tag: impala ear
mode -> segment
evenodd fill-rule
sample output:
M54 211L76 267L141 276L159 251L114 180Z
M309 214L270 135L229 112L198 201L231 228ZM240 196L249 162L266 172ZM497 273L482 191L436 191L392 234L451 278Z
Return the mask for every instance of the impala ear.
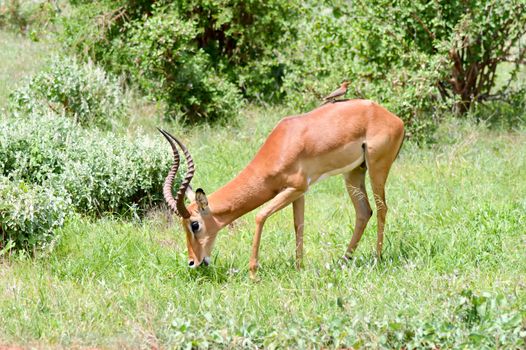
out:
M189 185L186 190L185 194L189 201L191 202L195 201L195 197L196 195L191 186L192 185Z
M200 188L198 188L195 193L195 200L198 206L200 211L203 211L208 209L208 201L206 195L202 189Z

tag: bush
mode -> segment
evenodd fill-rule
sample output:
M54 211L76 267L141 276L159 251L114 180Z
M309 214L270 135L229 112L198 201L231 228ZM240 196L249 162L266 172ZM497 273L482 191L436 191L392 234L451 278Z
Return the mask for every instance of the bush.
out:
M56 193L67 193L75 210L82 213L99 214L105 212L123 213L136 208L143 208L162 201L162 187L166 173L171 163L171 155L161 137L152 139L140 135L131 140L124 136L117 136L96 130L87 131L78 127L73 121L50 114L40 116L31 115L26 119L7 118L0 121L0 175L8 176L14 179L55 189Z
M50 189L20 181L10 181L7 177L0 176L0 250L13 248L18 249L30 249L36 246L42 246L52 241L55 229L62 226L66 218L71 212L70 202L68 197L59 196Z
M519 46L519 41L526 33L526 4L522 1L507 1L490 0L437 2L400 0L395 2L384 0L366 1L358 0L351 5L343 3L337 8L352 22L353 40L352 46L355 50L355 56L364 66L368 65L376 77L381 78L394 69L409 68L413 73L438 71L433 82L439 92L438 96L448 103L454 102L453 108L460 114L468 111L471 103L484 100L491 94L491 90L495 85L495 74L498 64L509 60L521 62L526 54L526 48ZM426 60L435 61L433 65L421 66ZM517 53L512 51L518 47Z
M454 111L460 114L466 113L472 105L489 100L496 95L508 97L510 91L495 91L495 72L499 63L509 60L522 62L526 54L526 48L517 44L526 31L526 5L521 1L501 2L493 0L440 2L416 1L359 0L350 2L345 1L305 5L306 16L299 24L298 39L288 47L290 62L286 69L283 88L291 102L299 107L312 106L346 79L351 81L349 97L362 97L377 100L405 120L409 133L422 139L430 136L437 122L444 113ZM516 79L516 75L511 74L511 79Z
M143 22L136 23L129 31L129 37L126 43L127 48L122 51L134 58L134 64L129 67L132 75L141 88L145 91L154 99L166 102L169 115L178 116L184 121L189 123L223 121L235 117L242 104L242 98L237 87L228 81L224 75L213 67L207 54L196 46L193 41L198 31L194 23L182 21L176 13L161 7L154 15Z
M296 1L288 2L273 0L264 2L236 0L221 1L215 0L205 2L194 0L184 2L100 0L92 2L78 1L72 16L65 21L63 40L67 47L100 63L110 70L119 73L129 73L130 80L137 83L154 99L166 102L170 114L190 123L220 121L233 117L242 103L241 94L246 98L263 98L279 96L279 88L283 74L283 65L275 59L276 54L295 31L294 23L298 15Z
M520 88L509 90L503 99L498 99L481 104L476 104L471 113L477 120L487 123L490 127L502 130L511 130L526 127L526 87L522 86Z
M74 120L83 126L96 126L107 129L114 125L126 115L126 99L120 82L100 68L91 63L83 64L71 58L57 58L51 64L49 68L37 74L24 86L13 92L10 97L12 107L19 112L31 115L37 115L52 112L56 114L62 114Z
M401 54L406 63L395 68L384 62L376 63L367 58L366 48L362 46L366 40L362 37L361 30L356 22L367 14L355 14L347 3L338 6L314 5L306 5L304 10L308 13L300 24L299 40L289 46L287 55L292 58L286 70L282 89L287 95L286 99L288 103L303 111L307 111L320 105L323 97L340 85L343 80L349 80L347 98L363 98L377 101L404 120L407 133L423 140L432 134L439 116L444 108L435 97L438 93L436 81L443 71L435 68L442 62L417 51L406 50L405 54L399 50L381 51L385 61L394 60L393 55L399 59ZM384 29L379 23L372 32ZM356 10L360 7L359 2L352 8ZM368 16L375 16L376 12L372 11Z

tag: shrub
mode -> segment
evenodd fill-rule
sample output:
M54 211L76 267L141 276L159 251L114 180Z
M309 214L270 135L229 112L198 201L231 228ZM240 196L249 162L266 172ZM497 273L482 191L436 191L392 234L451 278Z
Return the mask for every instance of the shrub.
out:
M476 104L471 113L477 120L484 121L491 127L499 129L509 130L519 128L526 126L526 87L522 86L517 88L511 89L507 91L503 99L498 98L483 104Z
M241 95L237 87L226 79L225 75L215 69L210 62L210 58L203 50L198 48L193 41L198 32L198 28L193 23L183 21L176 12L161 8L154 15L143 22L136 23L129 31L129 37L126 43L127 49L123 49L130 57L134 57L134 64L129 67L132 75L138 84L154 99L166 102L169 115L178 116L184 121L194 123L205 121L211 122L233 118L237 113L242 103Z
M144 208L162 200L162 185L171 161L170 153L160 137L153 140L145 136L139 135L131 139L124 136L117 136L96 130L86 130L79 128L73 121L50 114L40 116L31 115L26 119L7 118L0 121L0 175L9 176L14 179L55 189L57 193L67 193L75 210L83 213L126 212L133 208Z
M292 58L286 70L282 90L287 94L286 101L304 112L321 104L322 97L338 87L344 79L350 82L346 98L363 98L375 100L405 120L407 134L411 134L421 140L430 136L434 129L436 120L442 111L442 107L434 96L439 93L435 82L442 72L440 68L441 61L415 51L409 50L403 53L406 64L392 68L378 64L365 57L363 42L359 28L355 22L366 14L355 14L343 2L340 6L330 7L323 5L305 5L305 11L309 13L300 24L299 39L289 47L287 55ZM397 56L403 52L383 52L385 60L393 59L391 55ZM377 12L371 12L368 16L374 16ZM382 29L379 23L375 30ZM354 10L361 5L355 4Z
M495 74L498 64L509 60L521 62L526 54L526 49L517 44L526 32L526 4L522 1L507 1L490 0L437 2L400 0L395 2L384 0L366 1L360 0L351 4L343 3L337 8L352 22L353 41L352 46L357 60L371 67L371 71L376 77L381 78L394 69L409 68L412 72L442 70L433 80L443 100L453 99L455 110L460 113L468 112L471 103L484 100L491 94L491 90L495 85ZM434 60L436 64L428 66L420 66L425 59ZM415 60L416 55L425 58ZM518 46L518 52L511 53Z
M36 246L42 246L52 241L55 229L62 226L66 218L71 212L70 201L67 196L59 196L50 189L20 181L10 181L7 177L0 176L0 250L7 248L24 249L30 249Z
M71 118L83 126L96 126L104 128L109 128L125 116L126 110L126 99L119 81L105 72L100 68L91 63L83 64L71 58L57 58L51 64L49 68L37 74L24 86L13 92L10 97L12 107L16 110L31 115L53 112Z
M298 15L296 1L288 2L273 0L264 2L236 0L221 1L217 0L204 2L196 0L181 2L159 1L142 1L100 0L92 2L77 1L72 16L65 20L63 40L67 47L102 64L113 72L128 73L130 80L137 83L153 98L166 102L170 113L188 122L209 122L228 119L235 115L242 104L241 94L248 98L265 98L269 96L279 96L279 88L283 74L283 65L275 59L276 53L288 40L295 30L294 22Z
M440 2L416 1L393 1L381 0L369 1L357 0L305 5L306 14L300 23L298 32L299 38L288 47L291 63L286 69L283 88L291 102L299 107L320 102L320 97L331 91L345 79L351 80L349 97L363 97L377 100L404 119L411 134L425 138L431 134L437 121L446 112L455 111L460 114L465 113L474 104L492 99L496 95L506 98L510 96L505 84L503 90L495 91L495 70L499 63L508 60L521 62L526 54L526 48L517 44L526 31L526 5L519 1L501 2L493 0ZM511 79L516 79L516 75L511 74Z

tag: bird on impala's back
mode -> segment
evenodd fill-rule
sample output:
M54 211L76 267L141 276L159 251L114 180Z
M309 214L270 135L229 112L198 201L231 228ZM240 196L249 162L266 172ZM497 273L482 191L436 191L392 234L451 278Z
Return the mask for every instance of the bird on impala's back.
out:
M339 88L327 96L323 98L324 102L324 104L326 103L333 102L338 98L345 95L347 91L347 87L349 84L349 82L348 81L344 81Z

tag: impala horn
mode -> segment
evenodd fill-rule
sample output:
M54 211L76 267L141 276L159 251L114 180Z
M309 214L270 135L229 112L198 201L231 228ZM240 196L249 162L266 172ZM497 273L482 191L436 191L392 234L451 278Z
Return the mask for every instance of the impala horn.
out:
M189 218L190 214L187 209L184 203L185 194L194 175L195 169L194 162L186 146L172 135L166 131L161 129L158 129L168 141L170 144L173 152L174 162L166 178L163 188L163 195L170 208L179 216L185 219ZM176 195L176 199L173 198L172 189L173 181L179 167L180 161L180 157L176 146L176 142L182 150L186 159L187 165L187 172L180 187Z
M173 182L178 170L180 163L180 158L179 153L174 142L167 135L164 130L158 128L159 132L161 132L170 144L173 152L174 162L165 180L163 187L163 195L165 200L170 208L176 215L180 216L180 215L177 209L176 201L173 196L172 191Z

